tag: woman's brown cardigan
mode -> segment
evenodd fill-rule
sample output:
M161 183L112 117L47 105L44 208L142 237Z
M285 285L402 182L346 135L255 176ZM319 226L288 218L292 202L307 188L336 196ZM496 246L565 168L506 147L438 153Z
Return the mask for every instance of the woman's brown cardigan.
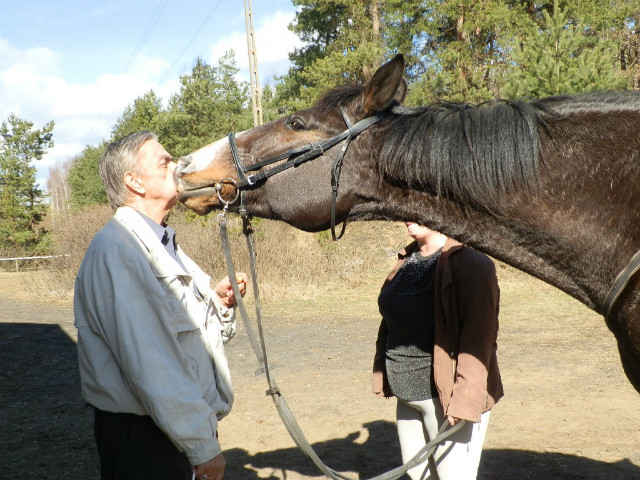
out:
M494 263L489 257L448 238L436 266L435 283L435 343L433 355L434 379L445 414L470 421L477 422L483 412L489 410L504 394L496 356L497 345L499 298L499 290ZM383 318L379 331L374 362L374 371L385 371L385 352L387 331L386 322ZM416 241L399 253L399 260L386 279L385 284L394 276L406 259L417 247Z

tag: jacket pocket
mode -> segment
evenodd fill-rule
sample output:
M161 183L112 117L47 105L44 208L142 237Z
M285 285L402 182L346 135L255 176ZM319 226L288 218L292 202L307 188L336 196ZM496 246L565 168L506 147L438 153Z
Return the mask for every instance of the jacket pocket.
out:
M202 301L197 298L188 285L185 285L179 276L157 278L164 290L166 300L175 320L174 328L176 333L190 331L199 329L203 320L201 316L197 315L197 312L202 311Z

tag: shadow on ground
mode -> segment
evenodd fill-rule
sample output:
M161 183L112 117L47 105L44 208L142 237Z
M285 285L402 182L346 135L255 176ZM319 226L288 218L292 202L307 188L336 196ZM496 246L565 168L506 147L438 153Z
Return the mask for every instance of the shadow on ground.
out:
M608 463L571 455L502 449L484 451L478 475L478 480L634 480L640 479L640 469L626 460L614 463ZM344 438L313 444L314 449L326 465L350 478L369 479L400 465L399 447L395 435L395 425L388 422L373 422L365 425L373 436L380 434L389 437L389 450L381 452L368 448L367 442L360 444L354 442L360 435L356 432ZM236 480L285 479L293 472L305 477L325 478L310 460L298 448L288 448L250 455L242 449L225 451L228 478ZM410 478L405 475L403 479Z
M85 407L80 397L75 344L56 324L0 323L0 476L0 480L23 478L84 480L97 479L97 461L92 432L92 412ZM504 449L484 451L478 479L483 480L628 480L640 478L640 468L625 460L613 464L570 455ZM388 438L388 448L378 452L366 442L359 443L360 432L314 444L314 448L326 464L337 471L359 472L359 478L370 478L401 464L394 423L375 421L364 425L371 438ZM250 454L241 448L224 451L227 462L226 480L286 479L295 473L298 477L323 478L314 464L296 447ZM352 472L349 477L358 478Z
M84 479L97 478L96 454L92 432L92 412L84 406L80 394L76 343L56 324L0 323L0 461L0 479L14 480L19 478Z

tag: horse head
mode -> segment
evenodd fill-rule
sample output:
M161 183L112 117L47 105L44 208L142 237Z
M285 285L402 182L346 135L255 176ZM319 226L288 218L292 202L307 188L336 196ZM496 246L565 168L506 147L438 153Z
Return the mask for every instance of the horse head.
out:
M360 120L383 115L392 107L402 102L406 93L406 82L404 78L404 60L400 54L378 69L367 85L336 87L327 93L312 107L235 135L238 163L245 168L270 158L278 157L290 167L253 185L246 185L246 207L249 215L282 220L298 228L310 231L326 229L330 222L331 184L331 172L339 155L345 155L336 204L336 218L341 222L353 214L353 209L366 200L361 194L363 184L377 182L373 164L363 162L352 163L348 160L362 150L371 148L378 124L349 139L350 131ZM241 179L234 160L230 140L223 138L180 159L176 174L180 200L189 208L202 215L229 203L229 210L238 210L237 189ZM260 166L254 174L268 174L269 170L279 166L275 164ZM304 146L310 146L316 153L304 153ZM332 139L337 139L336 145L329 145ZM301 163L303 155L311 158ZM344 153L345 144L351 145Z

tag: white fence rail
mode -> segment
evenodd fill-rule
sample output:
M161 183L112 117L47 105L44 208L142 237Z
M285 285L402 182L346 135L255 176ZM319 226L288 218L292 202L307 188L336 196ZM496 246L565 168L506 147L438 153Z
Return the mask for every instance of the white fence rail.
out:
M13 261L15 264L15 271L18 272L19 270L19 261L27 260L50 259L59 257L63 257L70 256L70 254L63 255L58 255L40 256L22 257L18 257L0 258L0 262L7 261Z

